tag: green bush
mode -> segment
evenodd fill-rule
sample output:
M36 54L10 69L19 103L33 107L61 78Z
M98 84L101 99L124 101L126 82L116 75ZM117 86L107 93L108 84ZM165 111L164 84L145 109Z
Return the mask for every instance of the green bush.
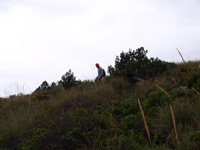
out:
M179 137L180 145L180 149L199 149L199 138L200 116L199 105L200 97L192 88L185 91L176 88L182 85L190 84L199 91L199 76L198 78L199 69L197 64L189 63L189 70L192 76L188 76L184 64L173 65L154 59L149 60L146 56L147 51L141 49L127 53L123 53L119 59L119 68L113 68L117 76L112 75L101 82L85 81L65 89L61 84L52 84L50 88L36 91L30 95L17 95L6 98L0 98L0 149L40 149L77 149L81 150L94 149L118 149L123 150L136 149L147 150L152 149L159 150L178 149L171 112L169 106L172 105ZM140 99L146 120L150 133L152 144L149 142L142 115L137 100ZM133 83L123 78L130 73L132 77L143 77L151 80ZM167 91L171 97L171 100L165 92L154 85L158 85ZM150 65L153 70L148 70ZM159 70L160 73L153 72ZM164 66L167 65L166 71ZM137 66L131 66L133 64Z
M191 145L191 149L198 149L200 146L200 131L192 131L194 132L190 132L188 136L188 139Z
M136 78L148 79L154 77L155 77L160 74L161 74L165 71L167 66L165 62L160 60L157 57L156 59L152 58L149 59L146 55L148 52L148 50L146 50L142 47L135 50L131 50L130 48L128 53L123 52L119 55L121 56L117 56L115 62L115 68L114 68L111 66L110 65L108 69L111 73L112 71L114 75L120 75L125 77L131 82L133 82L135 77Z
M22 150L41 150L45 148L44 146L46 146L43 143L44 138L46 138L47 130L44 128L36 128L27 138L24 142L24 143L21 144L20 147Z
M145 113L150 113L148 112L149 110L150 109L156 107L165 105L166 104L170 104L170 102L171 102L169 97L164 92L160 90L156 90L150 93L149 94L147 99L143 101L144 109Z

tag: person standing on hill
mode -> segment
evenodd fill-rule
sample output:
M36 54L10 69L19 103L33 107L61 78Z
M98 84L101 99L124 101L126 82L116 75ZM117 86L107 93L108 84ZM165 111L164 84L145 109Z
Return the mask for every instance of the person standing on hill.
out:
M100 66L97 62L96 65L96 66L98 70L98 75L95 80L95 81L99 81L104 77L106 76L105 70L101 67Z

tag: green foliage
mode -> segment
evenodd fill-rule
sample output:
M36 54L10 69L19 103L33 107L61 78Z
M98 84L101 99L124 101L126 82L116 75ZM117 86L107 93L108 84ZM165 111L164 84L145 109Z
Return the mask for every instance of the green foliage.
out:
M46 148L42 146L44 146L43 143L43 139L45 138L47 130L46 132L46 129L42 128L38 128L36 129L29 135L28 136L26 140L25 139L24 143L21 144L20 147L22 150L37 150L44 149Z
M24 150L63 149L69 150L74 149L84 150L91 149L131 150L129 149L147 150L151 149L158 150L178 149L174 129L171 111L169 105L172 105L180 143L180 149L199 149L200 145L200 136L199 132L200 122L200 115L199 106L200 97L191 87L195 88L199 92L199 71L198 62L192 63L188 63L190 74L189 76L183 64L166 63L159 60L160 59L146 58L147 50L141 48L134 51L131 50L127 53L122 53L116 60L115 68L110 66L110 76L106 78L101 82L86 81L78 82L71 71L67 72L58 83L53 83L49 86L48 82L43 82L41 88L37 90L30 95L17 95L6 98L0 98L0 149L20 149ZM143 118L137 100L140 99L146 120L150 132L152 144L150 144L145 127ZM124 76L131 79L136 77L145 79L154 78L153 80L138 82L134 84L123 78ZM188 88L185 92L177 87L188 84Z
M149 94L147 99L146 100L145 99L143 103L144 105L144 109L147 114L151 114L150 111L151 113L154 108L155 110L155 107L162 106L163 106L167 104L170 104L170 100L168 96L162 91L161 90L157 90L155 91L154 91L150 93Z
M190 132L188 136L189 143L190 141L192 144L191 149L198 149L200 146L200 131L192 131L194 132Z
M108 82L112 87L114 89L114 93L115 93L120 96L124 96L128 94L130 92L131 88L131 87L130 83L126 81L121 77L112 77L112 78L108 80Z
M85 137L83 130L82 132L80 128L76 128L72 129L72 130L65 133L66 134L61 135L61 139L63 144L63 148L66 149L76 149L80 148L80 149L85 147L85 144L87 144L86 135Z
M134 78L138 78L147 79L154 77L162 73L166 70L166 64L165 62L160 60L157 57L156 59L152 58L149 59L146 55L148 52L148 50L146 50L142 47L135 50L128 49L130 50L127 53L123 52L119 55L121 56L117 56L115 62L115 68L114 68L111 66L109 66L108 71L112 74L121 75L126 77L129 81L133 81Z
M47 81L45 81L35 90L46 90L50 88L50 87Z
M48 92L46 91L39 90L35 91L31 96L32 98L32 101L39 101L46 100L50 97L48 97Z
M66 87L66 89L76 85L78 84L78 81L76 81L76 78L71 70L71 68L67 73L66 71L66 75L65 73L61 78L61 81L60 82L65 89Z
M186 147L193 147L194 143L192 141L196 142L195 140L190 137L189 137L191 128L192 129L197 129L198 127L198 122L196 118L198 118L199 117L198 108L197 106L192 104L189 102L184 100L184 98L180 98L182 99L176 99L173 106L173 111L175 118L177 129L178 134L180 139L183 147L187 149ZM170 105L167 105L159 108L159 111L156 118L155 117L153 122L152 122L156 132L159 133L158 138L159 136L158 140L163 143L166 141L174 149L177 145L175 136L173 123L172 116L169 106Z
M198 73L194 73L196 74L193 74L188 77L187 78L185 82L185 83L189 88L194 87L196 89L200 90L200 74Z
M47 99L48 99L48 96L45 95L48 95L44 93L49 93L49 91L54 92L56 91L54 90L59 88L59 87L67 89L77 85L81 83L81 81L80 80L76 80L76 77L75 77L73 72L72 72L70 68L69 71L64 74L61 78L61 80L56 83L54 82L50 83L52 84L50 86L49 83L47 81L43 81L43 83L33 92L38 94L36 94L36 95L38 99L42 100Z

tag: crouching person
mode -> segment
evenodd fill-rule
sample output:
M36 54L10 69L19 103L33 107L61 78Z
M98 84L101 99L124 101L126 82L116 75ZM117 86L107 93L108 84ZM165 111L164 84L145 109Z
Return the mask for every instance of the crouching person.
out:
M96 66L98 70L98 75L95 80L96 81L101 81L103 77L107 76L106 75L105 70L101 67L100 66L97 62L96 65Z

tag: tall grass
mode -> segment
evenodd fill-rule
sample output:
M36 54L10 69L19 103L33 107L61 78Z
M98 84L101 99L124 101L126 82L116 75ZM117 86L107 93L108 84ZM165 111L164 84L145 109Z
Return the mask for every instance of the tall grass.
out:
M181 57L184 63L185 67L187 70L188 76L191 76L191 74L187 65L180 51L177 49L177 50ZM194 90L199 96L200 94L196 89L192 87L193 91Z
M177 47L177 50L182 59L184 63L185 67L187 70L188 75L191 75L189 71L189 69L182 55L178 49Z
M34 112L34 110L29 97L23 96L19 96L12 99L2 100L4 107L3 109L2 107L1 115L5 115L4 116L0 118L0 133L1 135L10 136L10 137L14 135L21 136L22 136L24 130L25 130L30 126L33 121L34 117L33 118Z
M165 93L169 98L172 103L172 99L168 92L157 84L150 83L153 84L152 85L156 87ZM149 83L151 82L149 82L139 78L135 78L135 79L143 82L148 82Z
M140 79L136 80L143 81L132 85L121 77L110 77L100 82L86 81L77 86L67 89L60 87L56 87L53 89L40 91L36 92L29 96L17 96L6 99L1 99L0 104L0 147L2 137L5 138L3 142L12 137L18 137L19 146L14 149L31 149L35 145L42 149L50 149L54 146L54 149L141 149L150 149L149 145L155 149L170 149L181 148L185 145L192 147L198 148L199 122L199 110L197 109L200 104L196 102L199 98L193 90L181 91L175 86L181 85L167 87L170 82L163 88L160 83L164 81L160 77L151 82ZM8 144L1 147L13 149L14 144L9 147ZM180 69L180 76L187 73L184 68L183 74ZM188 135L196 135L196 137L190 139ZM170 109L169 106L169 97L171 101ZM31 142L35 143L30 146ZM190 71L194 69L189 68ZM168 82L165 75L166 82ZM192 104L190 99L192 97ZM41 147L38 146L40 142ZM197 142L194 144L190 143Z

